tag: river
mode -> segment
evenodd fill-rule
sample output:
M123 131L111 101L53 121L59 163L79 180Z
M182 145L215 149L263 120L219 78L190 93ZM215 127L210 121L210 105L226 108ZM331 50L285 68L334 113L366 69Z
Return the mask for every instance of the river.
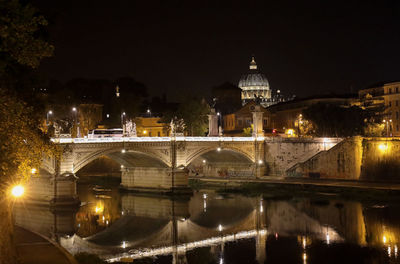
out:
M213 190L206 190L193 191L193 195L174 197L124 192L120 190L116 184L78 184L78 193L82 203L78 210L50 210L45 207L36 207L16 206L13 211L17 224L57 240L63 247L73 254L80 252L89 252L98 255L111 262L123 260L138 263L322 263L400 263L399 249L400 227L400 206L389 202L370 201L366 202L344 199L329 193L318 194L318 198L291 195L286 197L245 196L240 194L223 194Z

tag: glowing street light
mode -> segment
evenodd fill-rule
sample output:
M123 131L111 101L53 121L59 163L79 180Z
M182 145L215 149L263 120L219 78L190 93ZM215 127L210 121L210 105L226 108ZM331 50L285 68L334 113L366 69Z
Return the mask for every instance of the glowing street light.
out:
M12 197L13 195L16 199L17 198L21 197L24 193L24 187L21 185L18 185L14 186L11 190Z
M52 110L49 110L46 114L46 125L49 126L49 116L53 114Z
M217 150L219 153L221 151L221 147L218 147Z

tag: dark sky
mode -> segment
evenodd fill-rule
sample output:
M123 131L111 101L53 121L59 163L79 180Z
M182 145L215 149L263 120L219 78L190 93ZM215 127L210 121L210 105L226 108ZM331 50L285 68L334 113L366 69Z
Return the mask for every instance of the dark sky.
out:
M237 84L242 74L247 72L250 57L254 54L260 69L267 77L273 90L280 89L282 93L304 96L334 92L343 93L354 91L380 81L400 79L400 1L336 1L320 0L286 1L282 0L266 1L152 1L144 0L72 1L36 0L32 2L50 19L50 36L56 48L54 57L43 62L40 70L51 78L63 81L78 77L112 79L128 75L146 84L152 96L166 92L170 99L182 93L203 94L215 86L227 81Z

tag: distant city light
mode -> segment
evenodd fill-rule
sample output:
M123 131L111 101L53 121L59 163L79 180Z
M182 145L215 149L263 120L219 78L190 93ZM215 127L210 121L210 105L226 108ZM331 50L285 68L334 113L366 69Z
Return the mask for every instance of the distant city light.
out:
M206 163L206 160L205 159L201 162Z
M151 112L150 109L147 109L147 113L150 113Z
M220 224L219 223L218 230L219 231L221 232L223 229L222 225Z
M76 109L78 108L74 107L73 106L72 111L76 112L78 110Z
M263 164L263 161L262 160L258 160L258 164Z
M126 151L127 150L123 149L122 148L121 153L125 153Z
M111 116L108 114L105 116L108 118Z
M218 146L217 151L221 151L221 147L219 147Z
M48 111L49 116L50 115L54 114L53 113L52 110Z

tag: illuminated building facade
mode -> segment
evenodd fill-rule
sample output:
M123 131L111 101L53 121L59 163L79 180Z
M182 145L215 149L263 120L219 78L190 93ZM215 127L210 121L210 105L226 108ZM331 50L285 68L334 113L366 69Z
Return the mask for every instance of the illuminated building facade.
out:
M385 134L388 136L400 136L400 82L391 82L387 83L383 83L375 85L369 88L363 89L359 91L359 96L361 103L362 107L369 108L375 110L380 117L384 123L385 127Z

